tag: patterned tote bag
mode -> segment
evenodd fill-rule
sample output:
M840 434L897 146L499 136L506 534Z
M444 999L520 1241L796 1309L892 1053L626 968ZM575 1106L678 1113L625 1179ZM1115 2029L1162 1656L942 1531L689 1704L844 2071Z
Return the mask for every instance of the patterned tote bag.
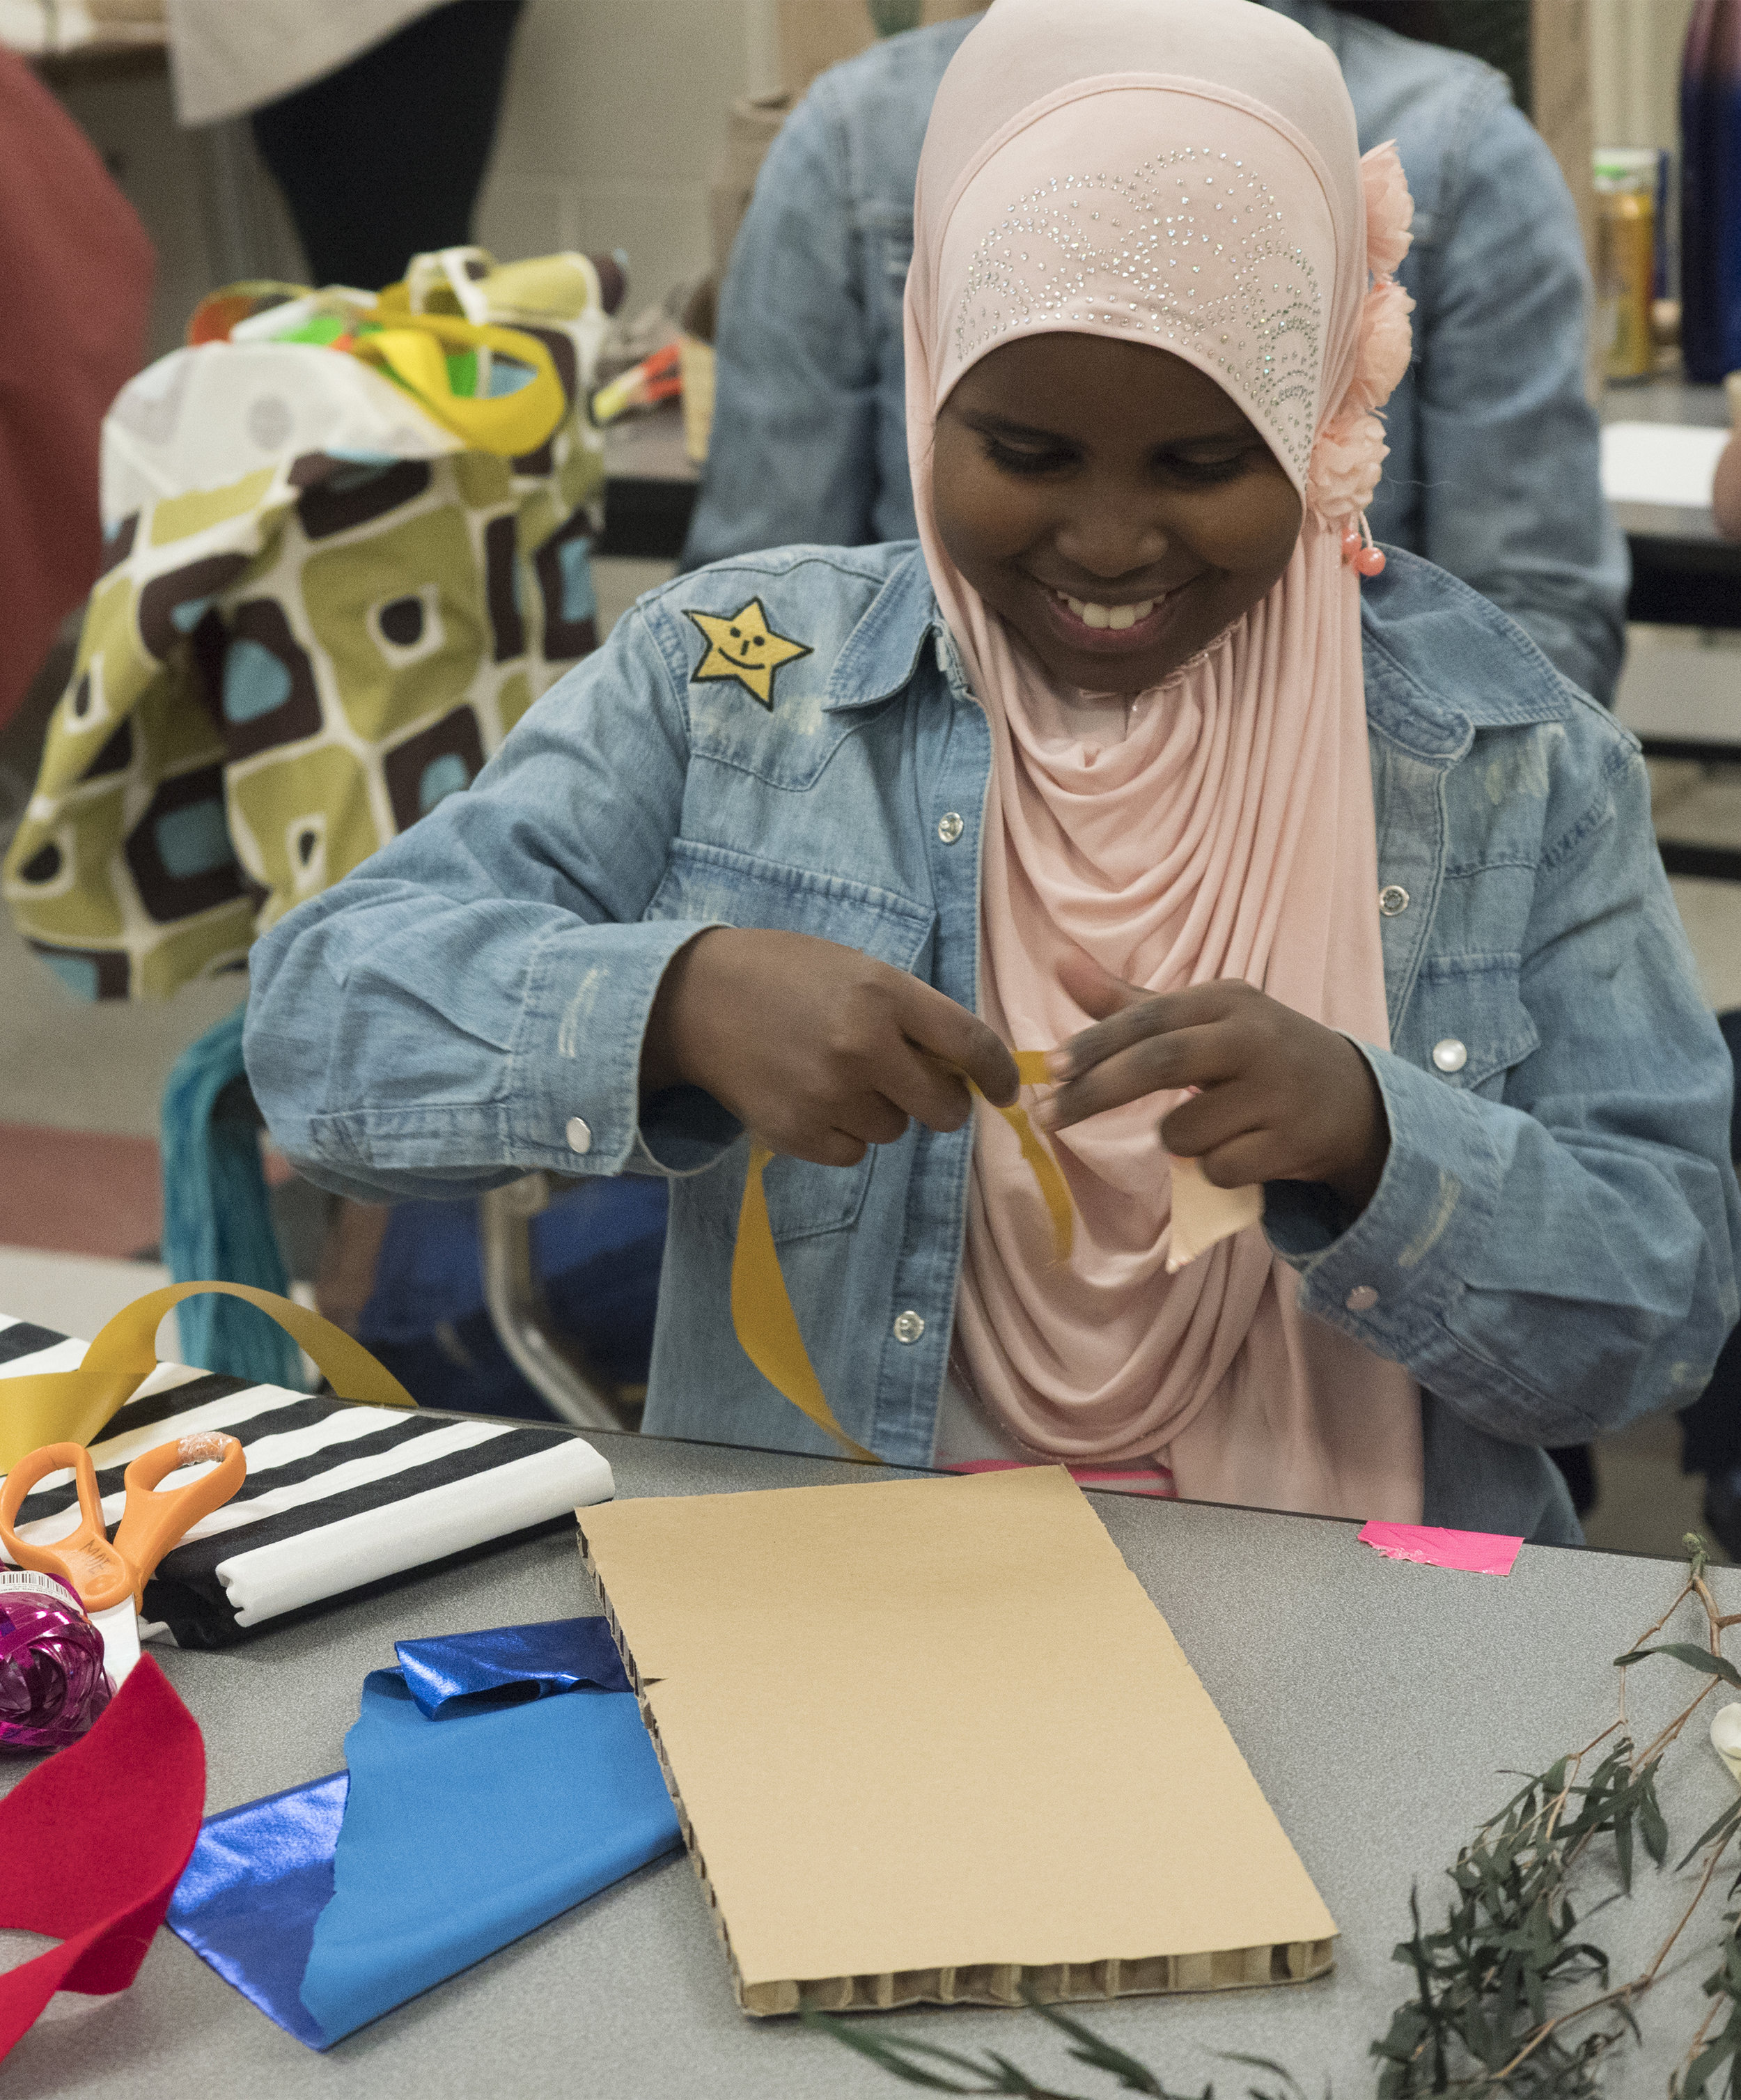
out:
M98 998L163 998L191 979L239 968L254 936L471 779L538 694L596 643L588 554L604 483L601 440L585 405L619 272L575 254L498 267L480 249L416 258L405 283L381 295L243 285L205 301L183 348L140 373L112 404L103 435L105 567L89 598L73 677L53 717L37 788L3 864L4 895L24 937L77 993Z

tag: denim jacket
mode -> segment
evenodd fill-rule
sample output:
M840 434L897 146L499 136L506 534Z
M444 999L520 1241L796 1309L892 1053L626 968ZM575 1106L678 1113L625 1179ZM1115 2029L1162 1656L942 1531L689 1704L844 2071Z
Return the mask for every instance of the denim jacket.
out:
M1597 421L1584 395L1588 284L1580 233L1569 193L1544 142L1511 103L1505 77L1474 60L1411 40L1314 0L1270 0L1336 51L1352 101L1363 149L1394 137L1415 199L1414 245L1399 274L1416 302L1414 361L1386 412L1391 455L1370 514L1377 537L1413 549L1464 579L1516 618L1572 682L1609 703L1620 669L1629 566L1624 544L1600 493ZM717 402L706 479L689 538L686 565L803 540L848 544L912 537L915 530L906 453L901 301L912 246L912 197L921 144L937 82L973 21L954 20L893 38L821 76L773 143L734 252L718 318Z
M796 549L715 566L653 592L527 713L474 783L265 935L254 947L245 1052L254 1089L280 1146L312 1179L360 1198L463 1194L523 1172L670 1175L672 1214L645 1426L654 1432L809 1452L829 1443L753 1369L732 1333L729 1275L748 1145L712 1098L681 1088L639 1104L640 1044L662 973L674 952L707 924L797 930L864 950L974 1008L978 989L981 839L991 743L915 549ZM1408 1368L1426 1390L1426 1512L1433 1522L1575 1539L1570 1504L1541 1446L1574 1443L1697 1394L1737 1313L1734 1244L1741 1200L1729 1160L1730 1061L1703 1001L1651 832L1646 774L1633 739L1564 681L1513 624L1458 581L1400 551L1363 591L1364 656L1391 1048L1367 1050L1389 1117L1391 1149L1377 1193L1351 1223L1321 1186L1271 1184L1264 1229L1313 1313ZM928 1463L954 1317L972 1136L913 1128L845 1170L777 1158L765 1177L776 1242L811 1357L841 1425L888 1461ZM761 679L751 637L760 632L801 647Z

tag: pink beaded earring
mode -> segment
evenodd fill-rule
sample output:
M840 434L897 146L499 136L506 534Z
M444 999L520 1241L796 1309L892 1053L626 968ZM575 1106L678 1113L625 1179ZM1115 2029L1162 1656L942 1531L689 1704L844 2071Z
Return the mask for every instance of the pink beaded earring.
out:
M1380 575L1386 567L1386 555L1375 545L1364 511L1360 514L1357 523L1352 523L1342 532L1342 549L1344 562L1351 565L1360 575L1370 578Z

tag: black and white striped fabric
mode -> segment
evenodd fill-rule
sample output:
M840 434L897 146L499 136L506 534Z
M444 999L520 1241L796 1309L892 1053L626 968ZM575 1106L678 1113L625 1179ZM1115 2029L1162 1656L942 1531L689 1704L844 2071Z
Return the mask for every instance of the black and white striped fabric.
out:
M249 1472L240 1496L200 1522L164 1560L145 1590L140 1631L200 1649L227 1646L277 1621L394 1576L534 1529L614 1493L609 1464L588 1441L564 1429L352 1404L162 1365L90 1447L111 1530L124 1507L123 1469L143 1452L201 1429L223 1429L245 1445ZM86 1343L0 1315L0 1411L9 1377L77 1368ZM70 1472L50 1476L25 1498L16 1524L20 1537L50 1545L77 1526L77 1494Z

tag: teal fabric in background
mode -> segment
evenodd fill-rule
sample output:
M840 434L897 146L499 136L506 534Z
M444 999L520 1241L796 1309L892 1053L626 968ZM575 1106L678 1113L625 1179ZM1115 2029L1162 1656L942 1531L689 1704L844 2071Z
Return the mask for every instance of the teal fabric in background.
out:
M633 1695L583 1688L529 1703L425 1720L399 1671L379 1671L365 1679L360 1718L346 1738L351 1787L334 1862L335 1895L319 1918L300 1995L331 2043L680 1845L675 1812Z
M226 1280L287 1295L290 1282L273 1229L259 1149L258 1122L245 1090L242 1049L243 1006L195 1041L177 1061L166 1083L161 1114L161 1154L164 1199L162 1257L174 1282ZM209 1296L185 1301L178 1311L180 1360L201 1369L295 1390L301 1383L296 1343L261 1310L234 1298Z

